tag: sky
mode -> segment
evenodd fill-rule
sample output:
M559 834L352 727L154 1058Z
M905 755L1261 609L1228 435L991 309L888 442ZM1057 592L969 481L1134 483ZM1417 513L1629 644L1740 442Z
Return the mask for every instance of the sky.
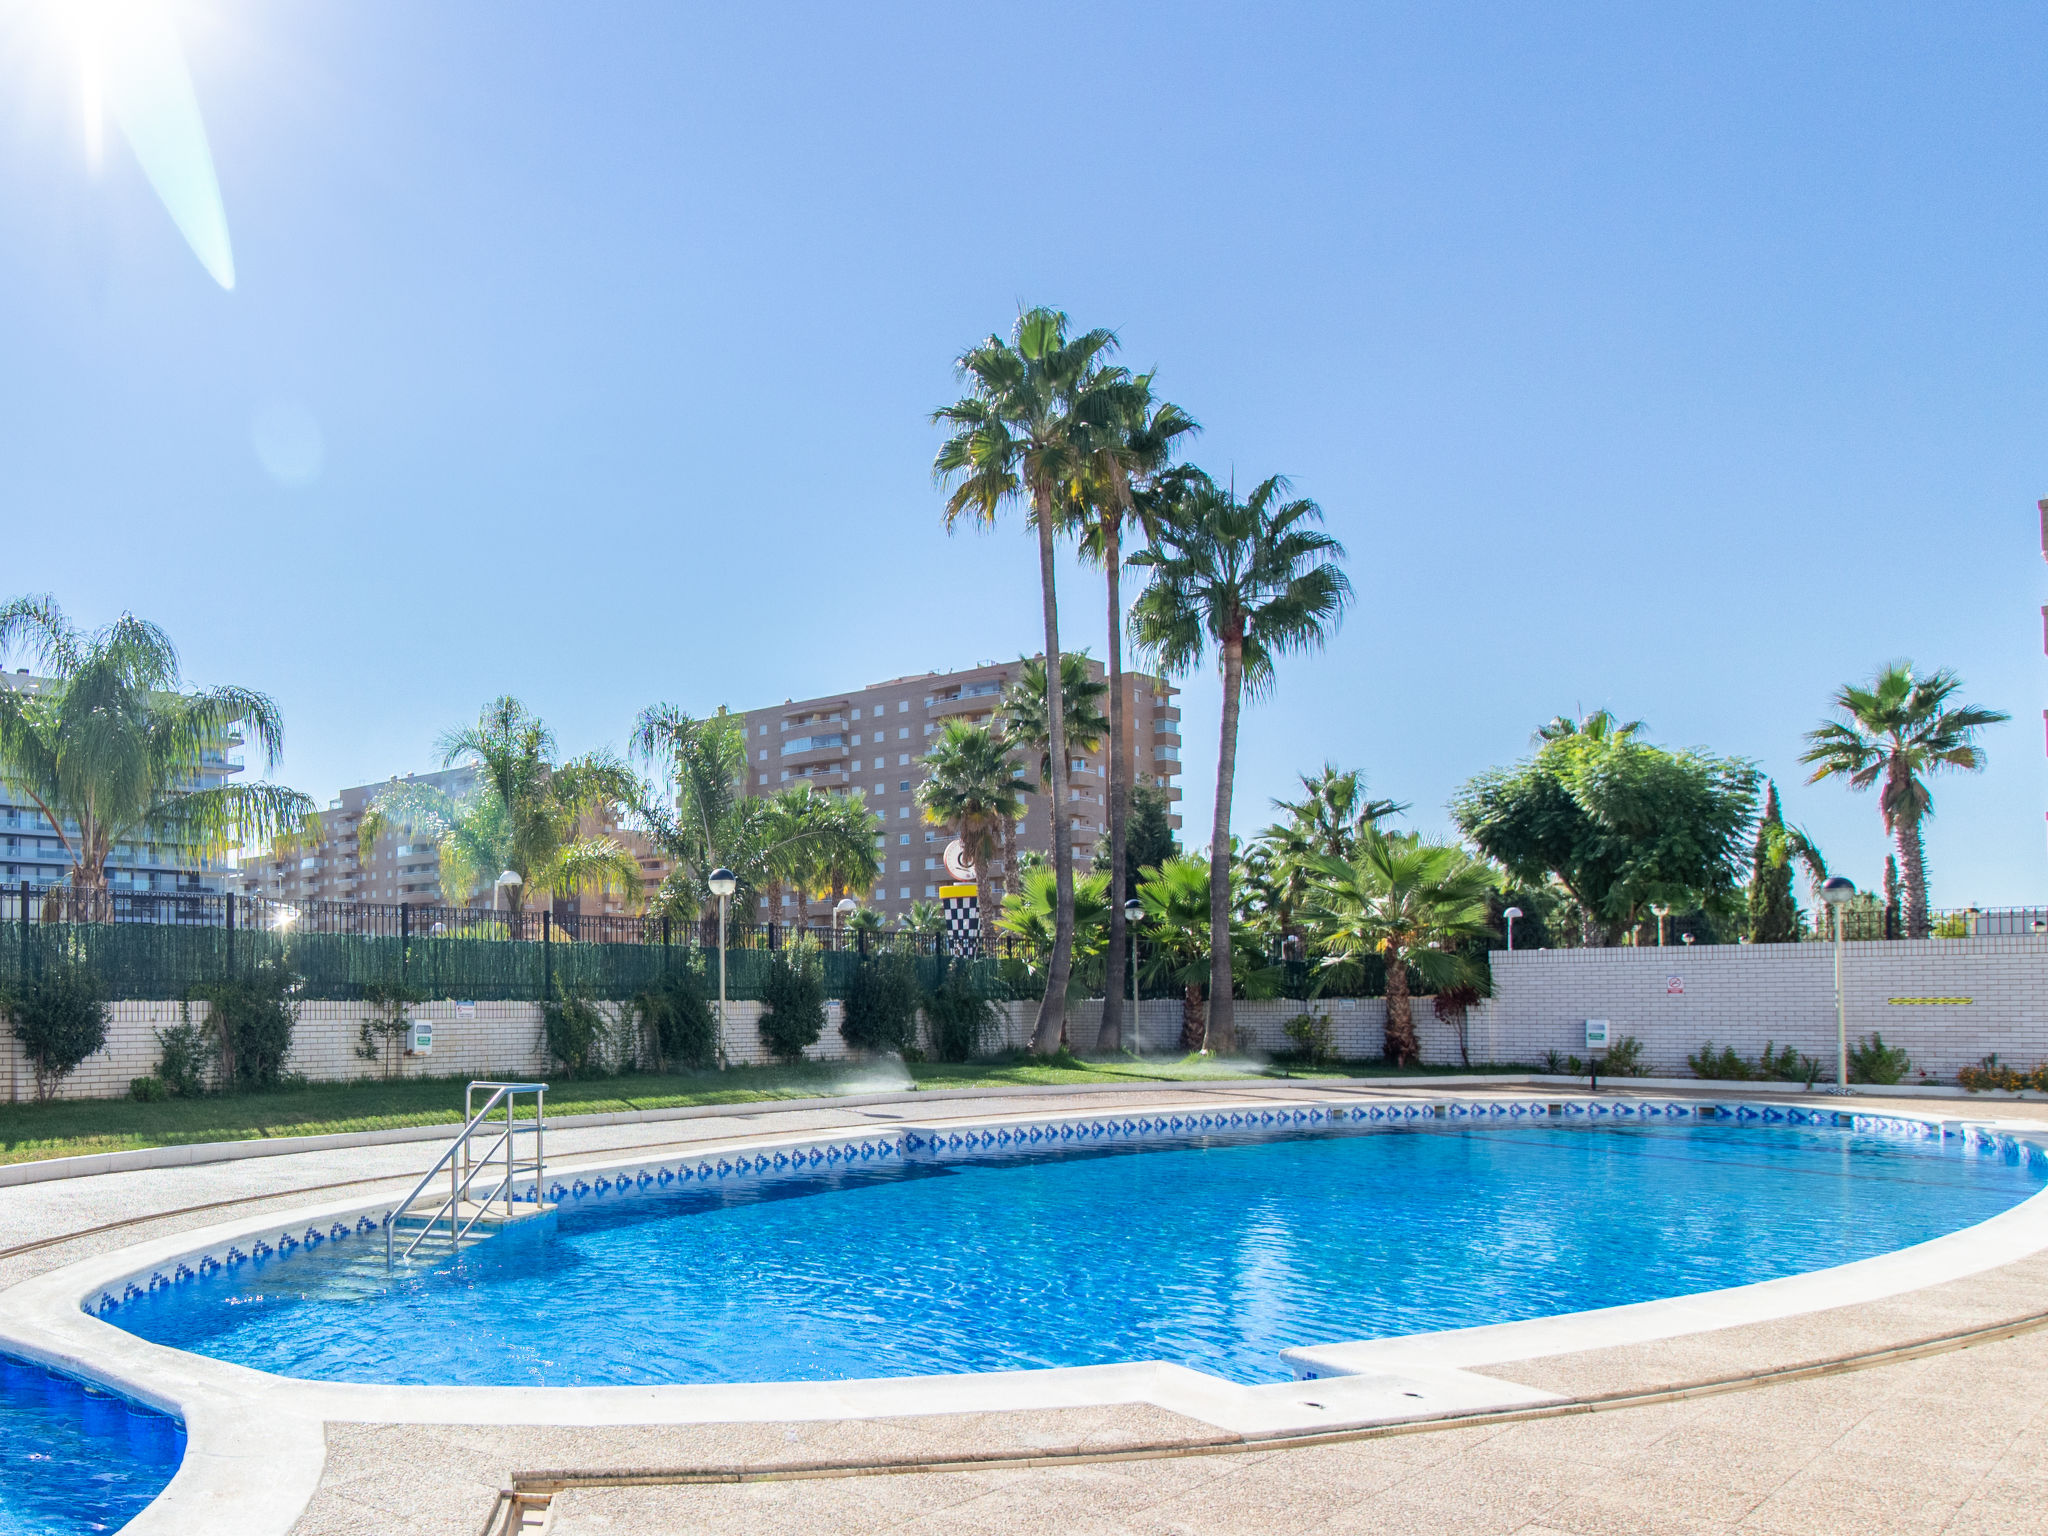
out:
M1658 741L1755 759L1840 872L1871 886L1887 851L1873 799L1805 779L1796 757L1835 689L1897 656L1961 672L1969 699L2015 717L1986 735L1990 770L1938 783L1928 851L1937 906L2040 902L2048 845L2039 498L2045 494L2048 11L2036 5L902 5L166 0L210 144L234 265L231 291L209 275L110 119L90 127L77 40L55 0L0 0L0 595L47 591L88 627L130 609L170 631L194 680L261 688L285 711L283 780L317 795L434 765L434 738L509 691L543 715L568 751L623 746L643 706L748 707L1041 648L1034 550L1019 522L948 536L930 467L958 353L1039 302L1117 331L1127 360L1205 425L1189 457L1241 485L1284 472L1345 544L1358 600L1326 652L1291 660L1243 723L1235 827L1255 832L1298 774L1331 760L1413 807L1407 824L1447 834L1446 798L1475 772L1518 758L1551 715L1610 707ZM1187 838L1207 843L1220 693L1210 671L1184 680ZM1068 561L1060 570L1063 641L1103 654L1101 577Z

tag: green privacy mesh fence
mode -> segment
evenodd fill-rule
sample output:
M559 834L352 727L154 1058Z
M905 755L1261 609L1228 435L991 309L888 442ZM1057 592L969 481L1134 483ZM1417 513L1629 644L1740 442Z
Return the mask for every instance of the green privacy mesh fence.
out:
M83 961L99 976L110 1000L171 1000L187 996L193 987L250 976L259 965L281 959L303 981L297 996L306 1000L354 1001L373 988L403 988L423 997L474 1000L537 1000L571 991L610 1000L629 997L666 976L686 971L698 978L707 995L716 993L718 952L684 944L511 940L453 935L396 937L148 923L57 923L0 921L0 989L51 953ZM1009 996L1005 962L995 959L951 960L933 954L912 957L925 986L935 986L950 968L968 965L985 995ZM727 995L736 1001L757 1000L775 954L763 947L727 952ZM853 975L870 960L855 951L820 953L828 995L842 998Z

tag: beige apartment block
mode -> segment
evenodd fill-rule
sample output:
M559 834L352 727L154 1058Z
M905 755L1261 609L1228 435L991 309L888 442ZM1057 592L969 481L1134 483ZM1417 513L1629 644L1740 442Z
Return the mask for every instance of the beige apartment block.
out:
M906 913L914 901L937 899L948 833L925 824L915 799L926 752L946 720L961 719L987 725L998 711L1004 687L1019 673L1021 662L988 663L964 670L902 677L851 691L748 711L744 717L749 759L748 793L763 797L806 781L819 792L860 795L875 815L884 876L869 896L871 906L892 919ZM1178 802L1181 740L1177 688L1150 673L1127 672L1124 678L1124 723L1137 781L1162 788L1169 802ZM1071 829L1077 860L1085 865L1107 833L1107 739L1092 752L1071 752L1068 802L1060 808ZM1041 795L1032 795L1019 830L1020 848L1050 853L1051 823ZM786 913L771 913L763 896L754 915L759 921L794 916L794 898L785 898ZM1026 778L1037 781L1037 763L1017 754ZM1089 676L1102 681L1104 667L1090 659Z
M293 902L325 900L429 906L461 904L450 900L440 884L440 862L437 844L403 829L381 835L366 853L358 843L362 816L380 792L396 780L346 788L323 810L318 841L244 859L237 888L243 894ZM609 825L598 828L626 846L641 866L641 889L638 893L616 892L606 898L593 893L554 904L563 913L622 913L642 910L671 868L640 834ZM476 769L468 766L406 777L403 782L428 784L459 800L474 788Z

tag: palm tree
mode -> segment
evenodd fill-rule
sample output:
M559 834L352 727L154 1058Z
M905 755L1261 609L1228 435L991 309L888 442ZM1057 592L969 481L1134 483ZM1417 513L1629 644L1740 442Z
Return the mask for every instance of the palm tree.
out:
M1065 313L1042 306L1021 312L1009 341L993 335L958 358L958 372L971 392L933 415L952 432L935 457L934 476L952 486L944 513L949 530L963 517L991 526L1004 504L1022 500L1037 534L1045 655L1060 656L1055 578L1055 542L1069 488L1085 468L1092 439L1114 416L1109 390L1127 377L1100 362L1116 343L1113 333L1098 328L1070 338ZM1058 896L1055 943L1030 1049L1050 1055L1063 1035L1066 988L1072 966L1073 872L1069 830L1062 815L1053 815L1052 844ZM1066 800L1067 756L1057 667L1049 678L1051 797L1055 806Z
M721 709L701 720L672 705L660 704L641 711L631 740L634 754L662 766L662 795L642 795L637 816L652 840L674 867L656 902L671 917L694 918L715 904L707 883L713 869L731 868L740 882L739 911L752 912L755 895L755 849L761 803L746 796L746 746L744 721Z
M1051 869L1034 871L1024 878L1022 891L1003 900L998 929L1016 939L1024 951L1027 969L1034 974L1042 970L1055 938L1056 882ZM1078 991L1082 974L1081 964L1101 953L1106 940L1107 874L1093 873L1076 878L1074 887L1075 921L1073 946L1076 963L1073 988Z
M899 920L899 928L904 934L917 938L937 939L945 934L946 920L943 907L938 903L918 899Z
M1156 538L1130 562L1150 569L1153 581L1136 605L1133 621L1137 639L1171 674L1185 674L1214 646L1223 680L1223 707L1210 855L1212 955L1210 1038L1216 1050L1235 1049L1229 897L1230 821L1240 708L1245 698L1257 699L1272 691L1279 657L1323 645L1351 598L1351 584L1337 562L1345 551L1335 539L1310 525L1321 521L1321 511L1312 500L1283 500L1289 483L1271 476L1242 501L1196 470L1173 475L1174 491Z
M1432 991L1479 982L1479 965L1452 947L1491 932L1489 897L1496 881L1492 869L1458 847L1366 829L1351 860L1319 855L1312 913L1328 968L1341 965L1371 951L1382 956L1385 966L1385 1057L1397 1064L1410 1064L1419 1058L1408 979L1410 970Z
M1111 1054L1121 1049L1125 957L1126 841L1134 767L1124 719L1122 643L1126 619L1121 590L1125 522L1137 522L1148 537L1155 531L1140 513L1136 492L1148 489L1168 467L1181 440L1200 431L1198 423L1175 404L1152 397L1153 375L1147 372L1112 388L1113 416L1094 437L1085 472L1073 487L1081 554L1105 572L1107 604L1108 769L1106 795L1108 809L1110 922L1098 1051Z
M515 698L503 696L484 708L476 724L446 733L439 743L442 766L475 765L477 788L460 802L430 784L393 782L370 803L358 827L358 840L367 850L382 833L406 826L438 844L443 891L459 904L494 887L500 870L516 872L520 882L506 887L506 898L517 922L532 894L565 899L590 888L608 894L617 889L638 897L641 871L632 853L602 830L641 803L643 786L625 765L602 751L557 763L554 734Z
M1004 825L1014 822L1022 807L1021 794L1031 787L1021 778L1010 756L1010 742L992 730L957 719L946 721L925 759L926 776L915 794L927 822L950 830L961 842L974 867L980 931L985 949L992 945L1000 912L1003 872L997 868L1002 850Z
M1302 937L1299 921L1318 856L1351 858L1364 831L1409 808L1405 804L1366 796L1363 775L1359 770L1339 770L1327 762L1318 775L1298 775L1304 792L1299 800L1274 799L1273 808L1287 813L1286 820L1265 827L1245 854L1245 866L1267 921L1284 950Z
M819 795L813 830L815 840L814 891L829 901L834 909L851 888L868 894L879 876L883 864L876 846L877 818L867 810L862 794L857 790L841 795Z
M1808 783L1839 775L1860 792L1883 778L1879 804L1885 830L1895 838L1905 894L1905 923L1908 938L1926 938L1929 926L1926 864L1920 823L1933 813L1933 801L1924 779L1945 767L1980 772L1987 758L1975 740L1981 729L2010 719L2005 713L1950 702L1963 685L1953 670L1938 670L1923 680L1915 678L1910 662L1894 662L1881 669L1869 686L1844 685L1832 701L1838 716L1806 735L1810 746L1799 761L1815 768Z
M283 728L277 704L261 693L231 685L185 692L175 647L163 630L130 614L89 635L68 621L49 596L30 596L0 606L0 656L18 645L33 657L46 682L0 688L0 781L38 806L71 861L63 907L72 921L102 920L112 913L106 866L120 843L168 842L202 856L216 856L245 843L283 840L317 831L316 809L308 796L274 783L198 785L207 758L241 735L258 744L269 771L281 755Z
M1204 984L1212 980L1211 865L1197 856L1177 855L1160 865L1143 868L1136 894L1144 911L1140 922L1141 970L1149 984L1171 983L1182 988L1183 1002L1182 1048L1188 1052L1218 1048L1213 1026L1215 997L1211 993L1205 1015ZM1270 995L1277 989L1278 968L1259 968L1237 975L1233 981L1251 997ZM1233 913L1242 905L1243 887L1236 884L1226 896ZM1240 927L1236 936L1241 946L1250 947L1253 935Z

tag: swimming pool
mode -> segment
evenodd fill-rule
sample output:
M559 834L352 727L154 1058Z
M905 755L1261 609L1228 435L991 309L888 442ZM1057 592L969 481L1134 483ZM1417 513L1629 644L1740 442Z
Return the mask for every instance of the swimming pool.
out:
M1168 1360L1243 1382L1284 1379L1281 1348L1522 1319L1751 1283L1868 1257L1964 1228L2041 1190L2041 1162L1979 1154L1957 1138L1911 1139L1832 1127L1697 1122L1604 1124L1540 1119L1512 1123L1440 1121L1182 1133L1124 1145L1053 1134L955 1153L794 1164L756 1182L625 1181L605 1199L565 1199L557 1217L387 1276L381 1240L331 1242L234 1264L101 1307L106 1320L154 1342L285 1375L355 1383L579 1385L833 1379Z
M175 1419L28 1362L0 1354L0 1536L70 1536L118 1530L142 1510L170 1481L183 1457L185 1432Z

